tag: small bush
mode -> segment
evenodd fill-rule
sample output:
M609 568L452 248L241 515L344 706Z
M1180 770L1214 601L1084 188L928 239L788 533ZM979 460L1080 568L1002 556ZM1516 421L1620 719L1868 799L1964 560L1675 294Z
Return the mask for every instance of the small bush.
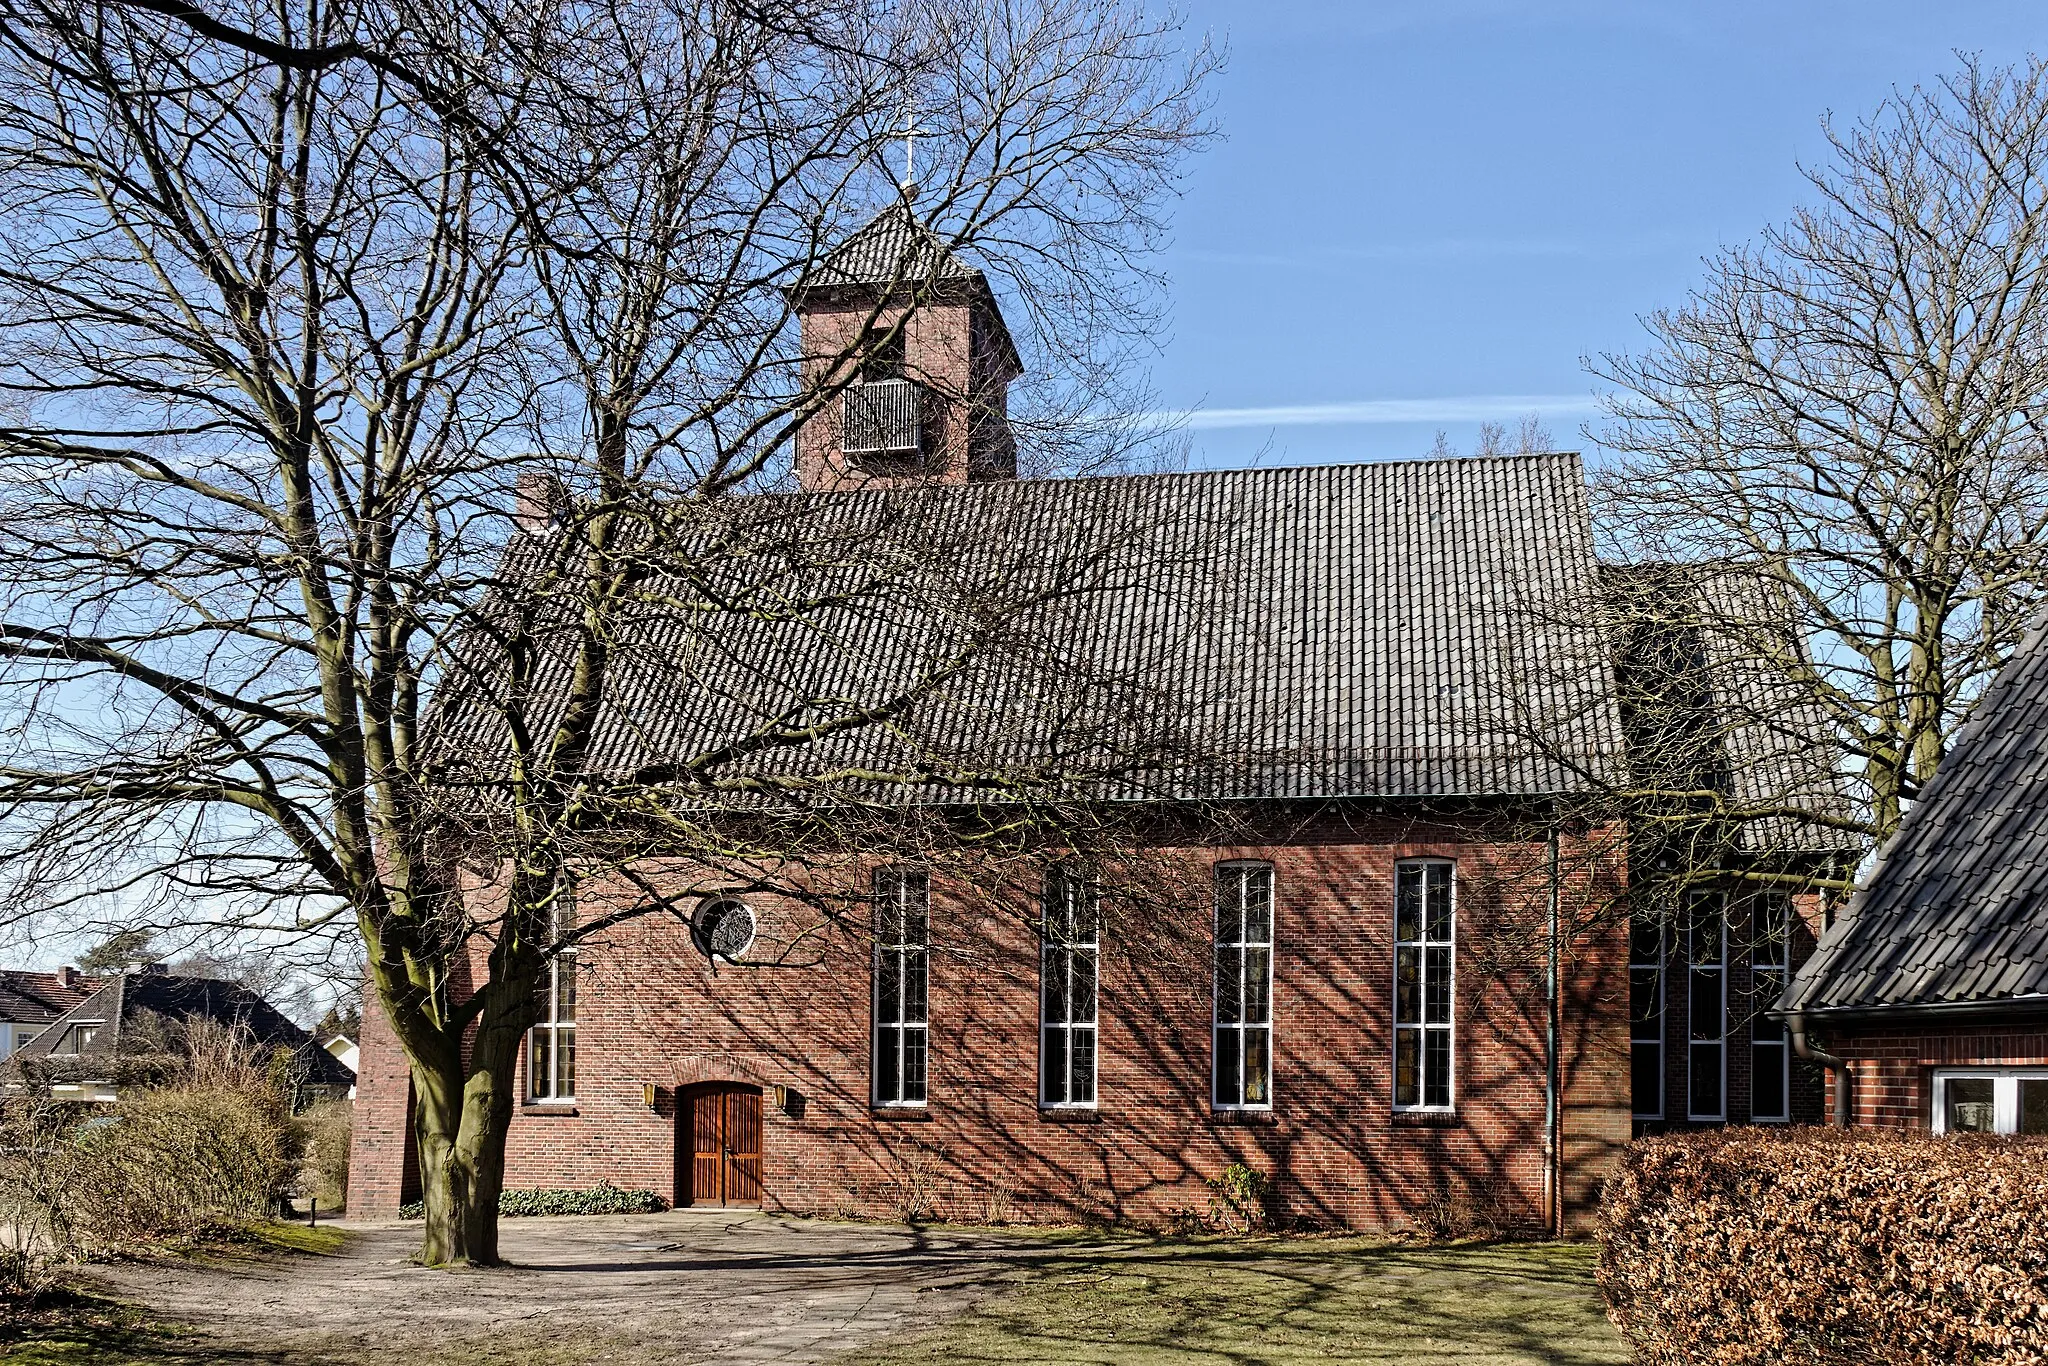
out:
M1219 1176L1206 1180L1211 1192L1210 1221L1214 1226L1230 1232L1257 1233L1266 1231L1271 1225L1268 1203L1271 1191L1270 1178L1240 1161L1227 1166Z
M221 1233L238 1235L251 1223L263 1220L290 1188L299 1166L300 1137L288 1114L289 1079L278 1052L259 1048L242 1032L203 1021L175 1032L183 1053L166 1052L152 1064L153 1085L123 1085L118 1105L59 1102L34 1079L0 1097L0 1300L31 1301L54 1285L61 1265L172 1240L191 1241Z
M1647 1139L1633 1146L1606 1188L1601 1213L1600 1289L1639 1362L1666 1366L1710 1360L1728 1366L1808 1366L2040 1362L2048 1351L2048 1141L1935 1136L1898 1131L1734 1131Z
M1526 1232L1526 1226L1507 1216L1497 1183L1466 1180L1445 1176L1423 1204L1412 1221L1413 1232L1427 1242L1438 1243L1477 1240L1498 1240L1512 1233Z
M940 1201L940 1188L945 1165L944 1146L919 1142L909 1145L897 1153L895 1162L897 1177L891 1189L890 1208L895 1217L903 1223L913 1224L928 1220L936 1214Z
M502 1217L657 1213L667 1209L667 1201L648 1190L623 1190L601 1181L597 1186L586 1189L534 1189L501 1191L498 1214ZM424 1218L424 1202L417 1201L403 1205L398 1213L405 1219Z
M1016 1212L1015 1186L1006 1176L997 1176L990 1181L984 1191L983 1222L995 1226L1007 1225L1014 1220Z

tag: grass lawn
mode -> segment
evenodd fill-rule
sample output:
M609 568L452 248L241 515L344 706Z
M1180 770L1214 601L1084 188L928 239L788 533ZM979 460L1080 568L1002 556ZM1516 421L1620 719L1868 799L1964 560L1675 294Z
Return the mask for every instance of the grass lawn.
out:
M848 1366L895 1366L899 1363L1114 1363L1118 1366L1290 1365L1331 1362L1474 1363L1626 1363L1628 1355L1605 1315L1592 1279L1598 1251L1588 1244L1502 1244L1423 1249L1365 1239L1105 1240L1053 1251L973 1311L940 1328L847 1358Z

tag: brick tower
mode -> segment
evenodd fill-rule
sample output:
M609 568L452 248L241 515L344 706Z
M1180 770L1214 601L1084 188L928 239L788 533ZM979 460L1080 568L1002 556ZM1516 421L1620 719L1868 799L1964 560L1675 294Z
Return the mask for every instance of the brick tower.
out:
M917 482L960 482L1014 477L1017 458L1007 418L1006 387L1022 371L1017 352L984 274L966 264L916 218L907 197L849 238L791 292L800 323L805 383L826 399L797 437L796 468L802 489L839 490Z

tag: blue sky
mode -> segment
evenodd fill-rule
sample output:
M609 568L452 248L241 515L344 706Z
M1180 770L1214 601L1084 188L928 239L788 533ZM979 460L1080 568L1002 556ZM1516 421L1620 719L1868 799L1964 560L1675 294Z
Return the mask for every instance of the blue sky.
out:
M1396 0L1349 4L1317 0L1188 0L1187 20L1227 43L1230 63L1214 87L1222 141L1193 161L1168 258L1173 319L1153 376L1166 406L1199 410L1191 434L1198 466L1344 461L1422 455L1440 426L1468 450L1480 421L1543 406L1558 447L1581 447L1593 388L1580 357L1641 346L1640 314L1681 303L1706 254L1754 236L1809 195L1796 166L1823 157L1822 115L1853 121L1896 87L1931 81L1954 67L1958 49L2000 64L2048 49L2048 8L2003 0L1645 3Z

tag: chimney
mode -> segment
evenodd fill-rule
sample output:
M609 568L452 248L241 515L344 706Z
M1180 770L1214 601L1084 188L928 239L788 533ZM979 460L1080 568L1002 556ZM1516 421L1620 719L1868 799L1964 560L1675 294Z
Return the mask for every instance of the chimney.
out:
M78 970L75 966L66 965L58 968L56 974L60 987L67 990L74 988L77 983L79 975Z
M543 535L557 525L568 504L567 491L561 480L547 471L529 470L517 476L514 521L520 531L534 535Z

